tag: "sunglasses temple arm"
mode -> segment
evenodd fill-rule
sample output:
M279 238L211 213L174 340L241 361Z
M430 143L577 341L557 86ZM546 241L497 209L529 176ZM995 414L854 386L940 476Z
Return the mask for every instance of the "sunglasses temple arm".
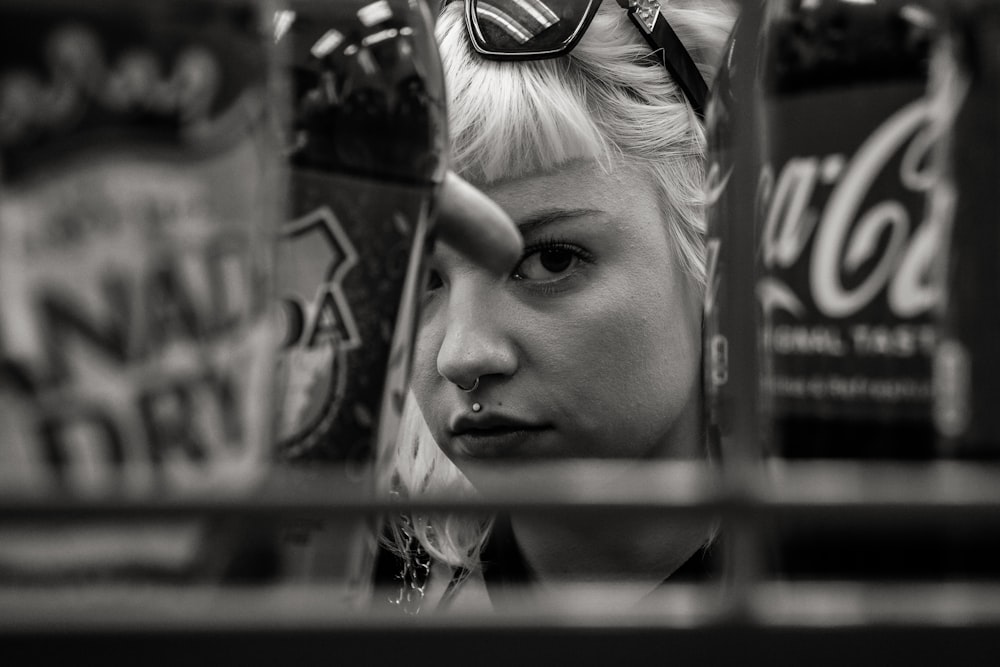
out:
M651 29L636 13L633 6L628 13L631 20L639 28L657 57L662 58L664 65L681 88L699 118L704 120L704 109L708 92L708 86L687 50L662 14L658 13Z

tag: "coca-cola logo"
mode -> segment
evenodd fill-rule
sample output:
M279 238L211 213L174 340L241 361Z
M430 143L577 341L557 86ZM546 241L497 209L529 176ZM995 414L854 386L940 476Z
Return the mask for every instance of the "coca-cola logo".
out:
M939 299L939 288L928 279L942 230L933 216L922 222L913 220L904 203L893 198L875 203L866 210L860 210L876 180L895 156L900 155L898 181L908 192L925 193L934 184L934 161L928 159L937 132L931 127L932 107L928 100L922 98L907 104L885 120L864 142L849 161L841 154L792 158L785 163L773 187L762 236L763 264L768 274L757 286L765 313L780 309L801 318L806 309L796 292L774 275L773 269L787 269L796 265L812 242L808 276L808 291L818 311L829 318L846 318L858 313L884 292L892 315L908 319L929 311ZM819 185L832 186L831 194L820 212L811 205ZM856 275L849 285L844 276L848 275ZM864 267L865 274L858 279L856 273Z
M138 48L124 52L113 61L108 61L99 37L91 30L78 24L58 28L48 39L45 50L48 75L43 77L24 69L9 70L0 77L0 145L13 144L36 132L69 129L77 123L89 107L96 106L113 113L141 112L164 116L176 116L183 126L193 125L207 118L220 86L220 67L214 56L203 47L191 46L179 52L172 63L165 67L158 56L149 50Z

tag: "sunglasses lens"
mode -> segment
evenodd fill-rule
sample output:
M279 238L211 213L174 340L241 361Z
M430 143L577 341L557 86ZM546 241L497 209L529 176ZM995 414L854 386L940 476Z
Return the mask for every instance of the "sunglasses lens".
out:
M479 47L488 52L511 54L524 54L553 52L565 47L581 29L596 2L579 0L471 0L471 14L474 39Z

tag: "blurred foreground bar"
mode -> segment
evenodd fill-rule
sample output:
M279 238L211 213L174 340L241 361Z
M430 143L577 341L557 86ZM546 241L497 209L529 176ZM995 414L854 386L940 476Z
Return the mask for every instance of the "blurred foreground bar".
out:
M1000 465L956 462L861 464L839 461L774 462L738 479L701 464L669 462L622 463L601 461L560 461L551 463L492 465L483 474L494 478L493 491L474 498L430 496L400 500L379 499L359 488L335 483L343 476L342 470L279 470L250 492L208 491L140 498L113 491L89 496L37 494L28 489L14 490L0 478L0 521L61 521L69 518L122 519L233 515L262 518L286 517L313 518L419 510L481 513L499 510L566 515L634 513L671 514L712 514L733 522L765 518L808 518L815 521L863 523L901 522L1000 523Z
M637 607L627 604L630 583L567 582L547 588L545 595L492 612L404 616L377 605L368 608L333 581L285 582L250 587L194 585L127 585L0 588L0 645L16 664L22 656L37 665L73 651L118 663L153 654L162 661L218 661L222 664L397 664L416 665L485 664L631 664L657 655L670 664L858 665L863 664L995 664L1000 642L1000 579L971 582L775 582L751 574L737 589L717 584L669 584ZM729 532L735 525L762 532L770 521L846 522L877 527L912 523L970 527L991 534L1000 529L1000 466L950 462L881 465L822 462L768 464L734 477L695 463L561 462L495 468L494 492L475 499L432 497L389 502L333 482L342 472L281 470L250 493L213 493L139 500L123 494L57 499L25 489L0 495L0 521L27 524L73 518L126 519L213 516L260 520L375 515L411 509L475 512L508 511L613 517L636 512L669 515L699 513L718 516ZM753 541L734 545L733 559L752 558ZM393 590L376 590L375 596L390 597Z
M335 630L387 630L408 625L426 629L510 629L554 626L579 629L608 628L631 629L649 628L680 629L727 626L790 628L834 628L855 627L1000 625L1000 584L941 584L855 585L847 582L802 584L762 583L757 587L748 613L734 613L723 590L714 585L675 584L651 596L641 607L615 603L629 598L628 584L566 583L551 586L546 595L488 612L435 613L404 618L381 607L361 612L344 603L337 586L317 584L222 590L216 587L112 586L87 591L72 587L0 592L0 628L5 633L21 634L54 630L66 634L97 631L194 633Z
M659 655L665 664L753 664L786 665L939 664L994 665L1000 618L1000 589L994 586L873 587L865 589L833 584L809 586L760 586L753 595L752 614L731 614L714 591L693 587L674 589L645 611L624 611L606 603L614 591L595 586L557 588L551 603L486 614L436 615L405 617L358 613L337 605L337 590L318 587L265 590L149 589L146 605L121 605L123 599L135 600L135 591L104 590L104 610L70 590L0 597L0 637L6 658L40 665L74 650L109 663L130 663L144 655L188 665L195 654L198 663L237 664L332 664L483 665L543 664L604 665L633 664Z

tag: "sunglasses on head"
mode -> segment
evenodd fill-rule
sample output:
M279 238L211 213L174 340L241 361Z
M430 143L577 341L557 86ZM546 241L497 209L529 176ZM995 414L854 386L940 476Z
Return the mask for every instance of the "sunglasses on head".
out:
M595 16L603 0L465 0L465 13L467 29L475 50L484 57L497 60L525 60L551 58L567 54L575 47ZM704 118L704 108L708 87L689 54L660 11L660 3L655 0L617 0L681 89L699 118Z

